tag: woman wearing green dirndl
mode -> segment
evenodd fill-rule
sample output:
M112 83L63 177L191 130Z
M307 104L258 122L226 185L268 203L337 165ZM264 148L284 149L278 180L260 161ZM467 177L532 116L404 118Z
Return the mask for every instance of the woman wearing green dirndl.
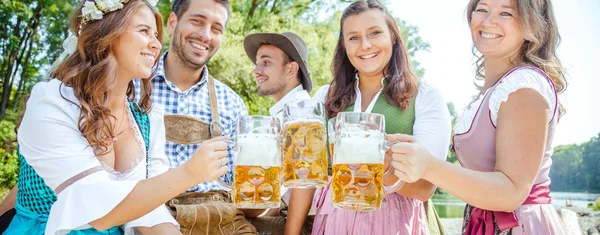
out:
M450 117L446 104L438 90L425 82L419 82L410 69L406 48L394 19L378 1L356 1L344 10L340 23L340 33L333 61L333 80L329 86L321 87L312 98L324 103L328 118L333 118L340 112L362 112L383 114L385 118L387 137L391 140L401 140L397 134L412 134L437 157L441 159L446 158L451 131ZM331 204L332 190L329 186L321 190L314 200L317 210L313 227L313 234L438 234L443 232L437 223L435 212L428 214L423 202L428 201L435 191L435 186L426 181L418 181L410 184L406 184L396 192L388 195L383 199L381 209L371 212L360 212L333 208ZM385 174L384 179L386 185L390 185L398 179L392 174ZM393 171L390 167L392 148L386 155L384 168Z

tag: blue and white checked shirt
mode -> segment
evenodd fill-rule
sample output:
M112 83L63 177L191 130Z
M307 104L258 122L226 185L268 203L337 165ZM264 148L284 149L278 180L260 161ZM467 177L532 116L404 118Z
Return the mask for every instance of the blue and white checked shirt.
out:
M209 93L207 84L208 74L208 68L205 66L199 82L183 92L165 77L164 66L164 60L168 52L165 52L160 59L155 76L152 79L153 90L151 96L152 104L159 104L165 107L165 114L175 114L191 116L199 119L208 123L212 123ZM239 117L248 115L246 108L241 97L230 88L218 80L215 80L215 89L217 97L217 102L221 126L223 135L229 135L232 140L235 134L235 125ZM167 140L165 148L166 154L169 159L170 167L173 168L185 163L194 153L198 149L199 144L184 145L175 143ZM211 182L203 182L187 190L189 192L206 192L212 190L222 190L223 188L215 181ZM228 149L229 153L229 173L233 176L233 157L231 149ZM136 90L136 99L140 98L139 80L135 79L134 82ZM225 177L221 177L225 180L228 181Z

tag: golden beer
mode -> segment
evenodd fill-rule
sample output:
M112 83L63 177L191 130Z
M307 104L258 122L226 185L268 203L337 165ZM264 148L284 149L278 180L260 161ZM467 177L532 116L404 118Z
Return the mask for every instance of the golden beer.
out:
M311 120L305 121L295 121L286 123L283 129L283 141L282 145L284 176L284 186L291 188L322 187L326 185L328 180L327 171L328 164L327 157L326 130L322 121Z
M262 133L248 133L246 134L238 134L237 139L237 150L234 155L235 160L234 169L234 179L232 187L233 201L237 208L280 208L281 163L280 134Z
M384 197L382 180L383 176L383 164L333 164L333 174L332 184L333 192L332 205L337 208L359 211L371 211L379 209L381 201Z
M340 112L337 116L335 128L334 141L335 149L333 158L332 187L333 191L332 206L336 208L358 211L369 211L378 210L385 195L395 192L403 185L403 181L398 180L390 186L383 185L383 174L385 153L394 142L386 141L385 134L385 117L380 114L353 112Z
M380 208L381 201L385 195L382 179L383 175L384 151L382 151L382 146L385 142L385 138L384 134L376 130L365 130L356 125L347 124L344 130L339 131L335 140L335 152L332 170L332 186L333 190L332 205L336 208L360 211L372 211Z
M281 166L271 166L267 167L259 166L254 166L236 165L235 170L233 201L237 208L276 208L280 207L280 182Z

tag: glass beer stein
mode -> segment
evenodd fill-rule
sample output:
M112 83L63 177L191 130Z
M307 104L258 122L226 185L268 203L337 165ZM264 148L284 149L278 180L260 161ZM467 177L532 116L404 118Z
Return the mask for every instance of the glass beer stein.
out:
M387 150L394 142L385 140L385 117L379 114L348 112L340 112L337 116L335 127L335 150L333 158L332 186L333 190L332 204L335 208L359 211L369 211L378 210L385 195L395 192L405 183L399 180L390 187L383 185L384 156Z
M233 148L234 156L234 168L233 184L230 186L222 185L232 190L232 199L237 208L280 208L281 164L281 146L280 123L277 118L265 116L246 116L239 119L237 124L236 135Z
M328 120L328 143L329 151L331 158L334 154L334 148L335 130L336 118L332 118Z
M327 154L325 118L323 105L317 101L306 99L308 100L298 100L286 103L284 108L283 119L284 126L282 131L283 139L282 145L283 157L284 179L284 186L290 188L301 188L322 187L326 185L328 181L327 170L328 163L327 158Z
M336 118L334 117L335 118L330 118L327 123L327 129L328 137L327 141L329 150L328 161L330 165L333 161L332 160L334 153L334 148L335 132L335 128ZM332 175L332 166L328 165L328 175Z

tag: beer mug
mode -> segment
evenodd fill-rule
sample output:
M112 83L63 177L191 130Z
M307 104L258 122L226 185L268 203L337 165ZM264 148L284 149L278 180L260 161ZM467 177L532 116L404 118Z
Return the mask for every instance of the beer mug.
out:
M322 187L326 185L328 181L327 170L328 165L327 156L326 134L324 109L322 103L309 99L304 100L298 100L286 103L284 107L283 120L284 124L282 132L283 138L282 148L283 154L284 181L283 186L290 188L309 188Z
M333 157L334 153L334 148L335 130L336 118L332 118L328 120L328 131L327 129L328 137L328 145L329 149L330 157Z
M395 192L405 183L399 180L390 187L383 185L384 156L388 148L396 142L385 140L385 117L380 114L348 112L340 112L337 116L335 127L335 149L333 160L332 186L333 190L332 205L336 208L360 211L369 211L378 210L385 195Z
M246 116L239 119L237 123L236 137L233 143L234 167L233 185L227 188L232 187L232 199L237 208L280 208L281 162L281 146L280 123L278 119L274 117L262 116Z
M333 163L332 159L334 154L334 149L335 131L334 127L335 129L336 118L334 117L335 118L330 118L327 123L327 129L328 137L327 141L329 150L328 161L329 164ZM328 175L331 175L332 171L332 166L328 165Z

